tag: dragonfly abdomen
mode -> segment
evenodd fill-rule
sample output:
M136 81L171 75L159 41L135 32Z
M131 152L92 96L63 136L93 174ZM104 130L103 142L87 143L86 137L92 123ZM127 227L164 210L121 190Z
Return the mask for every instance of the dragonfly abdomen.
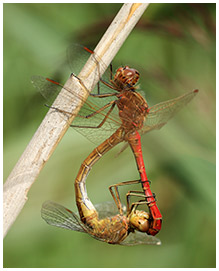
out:
M75 185L76 201L79 212L81 219L85 224L87 219L91 216L95 216L95 214L97 214L96 210L89 198L87 194L86 187L86 179L92 167L102 156L116 145L122 141L123 141L123 129L119 128L111 137L106 140L91 152L91 153L84 161L81 166L75 181Z

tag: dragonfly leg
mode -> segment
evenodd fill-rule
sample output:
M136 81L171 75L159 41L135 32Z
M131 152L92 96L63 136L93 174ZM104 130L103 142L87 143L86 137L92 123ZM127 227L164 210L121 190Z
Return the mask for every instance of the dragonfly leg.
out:
M91 96L95 97L99 97L99 98L112 96L116 95L116 93L110 94L100 94L100 81L102 80L101 78L99 82L98 80L97 87L98 89L97 90L98 94L91 94ZM110 80L111 82L113 78L112 77L112 72L113 68L112 67L112 63L110 63ZM105 96L106 95L108 96Z
M115 92L116 93L104 93L100 94L100 90L99 89L100 87L98 82L98 92L97 94L93 93L90 93L90 96L99 98L104 98L113 96L117 96L119 94ZM106 82L102 79L100 79L100 83L101 82L107 86L108 87L114 90L117 90L117 88Z
M132 203L130 208L130 197L133 196L138 196L146 198L146 196L145 196L143 191L128 191L128 193L126 195L127 211L128 216L131 212L133 208L132 205L133 207L133 203Z
M82 117L88 119L94 116L107 108L111 106L111 107L108 114L110 114L113 109L115 105L115 101L112 101L108 103L96 111L95 111L92 113L88 115Z
M90 93L90 96L100 98L104 98L114 96L115 96L119 93L102 93L104 94L97 93L99 94ZM99 90L98 91L99 93Z
M71 73L70 77L73 77L77 79L78 81L83 87L90 96L90 92L87 88L83 82L78 76L73 73Z
M84 128L98 128L102 127L102 126L105 122L115 106L115 101L113 101L110 103L106 105L108 106L104 107L104 109L108 107L111 105L110 109L109 110L106 115L105 115L103 120L101 121L99 125L95 126L82 126L70 125L71 127ZM83 117L84 118L89 118L95 115L97 111L87 116ZM98 111L100 112L101 109L103 110L102 108Z
M100 79L100 80L103 84L112 89L118 91L118 87L115 86L107 82L101 78ZM113 80L109 81L112 83L113 83Z
M112 93L100 94L100 88L98 84L98 94L96 94L90 93L90 92L84 84L82 80L77 76L73 73L71 73L71 77L72 77L76 78L83 87L89 94L90 96L94 97L103 98L111 96L114 96L118 94L119 93ZM110 84L106 82L102 79L100 77L100 81L107 86L112 89L117 90L117 88Z
M56 107L48 105L49 104L44 104L45 106L51 109L53 109L61 113L71 115L72 117L73 113L65 110L60 109Z
M119 211L120 215L123 215L122 204L121 206L121 201L118 189L119 188L115 185L111 185L109 188L111 194L114 200ZM115 191L114 193L113 189L114 187Z
M131 212L135 210L136 210L139 205L143 205L147 204L147 200L145 198L144 200L140 200L136 202L133 202L131 205L130 213Z
M147 205L152 203L152 202L148 200L148 199L152 197L154 198L154 202L156 201L156 197L154 193L153 192L153 196L146 196L143 191L130 191L126 194L127 208L127 213L129 214L133 211L133 207L135 206L135 210L137 206L141 204L147 204ZM130 208L130 197L132 196L138 197L143 198L145 199L141 200L140 200L136 202L133 202Z
M112 93L100 94L100 86L98 81L98 94L96 94L90 93L90 92L84 84L82 80L77 76L73 73L71 73L71 77L72 77L76 78L83 87L89 94L90 96L94 97L103 98L113 96L115 96L119 93ZM116 88L103 80L100 77L100 81L104 84L111 88L112 89L116 90Z
M121 206L121 201L118 189L119 186L127 185L132 184L136 184L141 183L141 180L132 180L134 181L130 181L120 182L120 183L109 186L109 189L112 196L121 215L122 213L123 215L122 204ZM129 208L128 206L130 205L127 205L127 209ZM114 188L115 192L113 190Z

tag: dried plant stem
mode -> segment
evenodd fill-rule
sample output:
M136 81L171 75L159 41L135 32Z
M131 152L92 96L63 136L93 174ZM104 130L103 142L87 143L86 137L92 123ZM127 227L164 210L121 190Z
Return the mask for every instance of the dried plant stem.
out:
M60 108L65 108L66 111L73 113L68 122L58 113L50 109L17 163L8 178L4 185L3 196L3 232L5 236L26 202L28 191L60 141L82 105L81 100L70 99L67 101L62 99L62 95L59 95L55 101L54 106L58 104ZM127 37L136 24L149 4L124 4L121 9L104 35L98 45L95 51L101 58L108 66ZM94 82L94 72L96 67L94 62L88 61L79 75L88 89L90 89ZM88 96L87 92L75 78L70 77L65 85L74 92L84 93L84 97ZM61 92L66 91L63 88Z

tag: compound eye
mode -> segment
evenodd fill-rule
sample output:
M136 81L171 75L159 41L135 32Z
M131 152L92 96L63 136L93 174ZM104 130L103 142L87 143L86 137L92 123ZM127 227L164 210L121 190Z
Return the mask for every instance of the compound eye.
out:
M149 215L147 214L148 215L137 214L133 214L130 218L130 223L132 226L133 227L138 230L142 232L147 232L149 230L150 224L149 219Z
M139 226L139 230L142 232L147 232L149 228L150 225L148 220L146 219L140 219L142 220L138 221Z

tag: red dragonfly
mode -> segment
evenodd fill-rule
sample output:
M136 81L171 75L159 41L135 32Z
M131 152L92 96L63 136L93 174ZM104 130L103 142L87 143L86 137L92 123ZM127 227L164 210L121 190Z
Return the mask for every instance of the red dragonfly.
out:
M141 135L155 129L160 129L170 119L198 93L198 90L191 91L177 98L160 103L151 107L149 107L146 101L140 93L136 91L137 89L136 85L139 79L139 72L135 69L126 66L118 68L113 76L111 65L109 71L110 76L108 82L104 77L100 77L100 82L97 86L97 93L90 94L90 98L85 102L78 116L71 126L92 140L97 137L102 139L102 135L107 139L96 148L93 151L84 161L75 180L76 200L81 220L86 226L96 210L87 196L86 192L85 181L92 166L107 152L119 143L126 141L130 146L135 157L145 198L150 212L150 224L146 232L148 235L155 235L160 231L162 222L162 216L157 206L154 194L151 192L150 183L146 174L142 153L141 142ZM52 79L36 76L31 79L33 83L47 99L54 92L58 92L64 86ZM88 57L92 57L94 62L97 63L97 77L100 65L104 65L100 58L91 50L85 47L76 46L83 51ZM65 114L71 114L60 108L50 106L55 110ZM107 93L101 94L100 90L104 86L111 90ZM83 99L69 89L65 88L70 95ZM94 101L100 101L105 100L105 106ZM122 210L120 205L117 201L119 210ZM99 129L101 136L97 135ZM73 73L71 76L77 77ZM76 55L79 55L77 50ZM78 78L79 82L82 81Z

